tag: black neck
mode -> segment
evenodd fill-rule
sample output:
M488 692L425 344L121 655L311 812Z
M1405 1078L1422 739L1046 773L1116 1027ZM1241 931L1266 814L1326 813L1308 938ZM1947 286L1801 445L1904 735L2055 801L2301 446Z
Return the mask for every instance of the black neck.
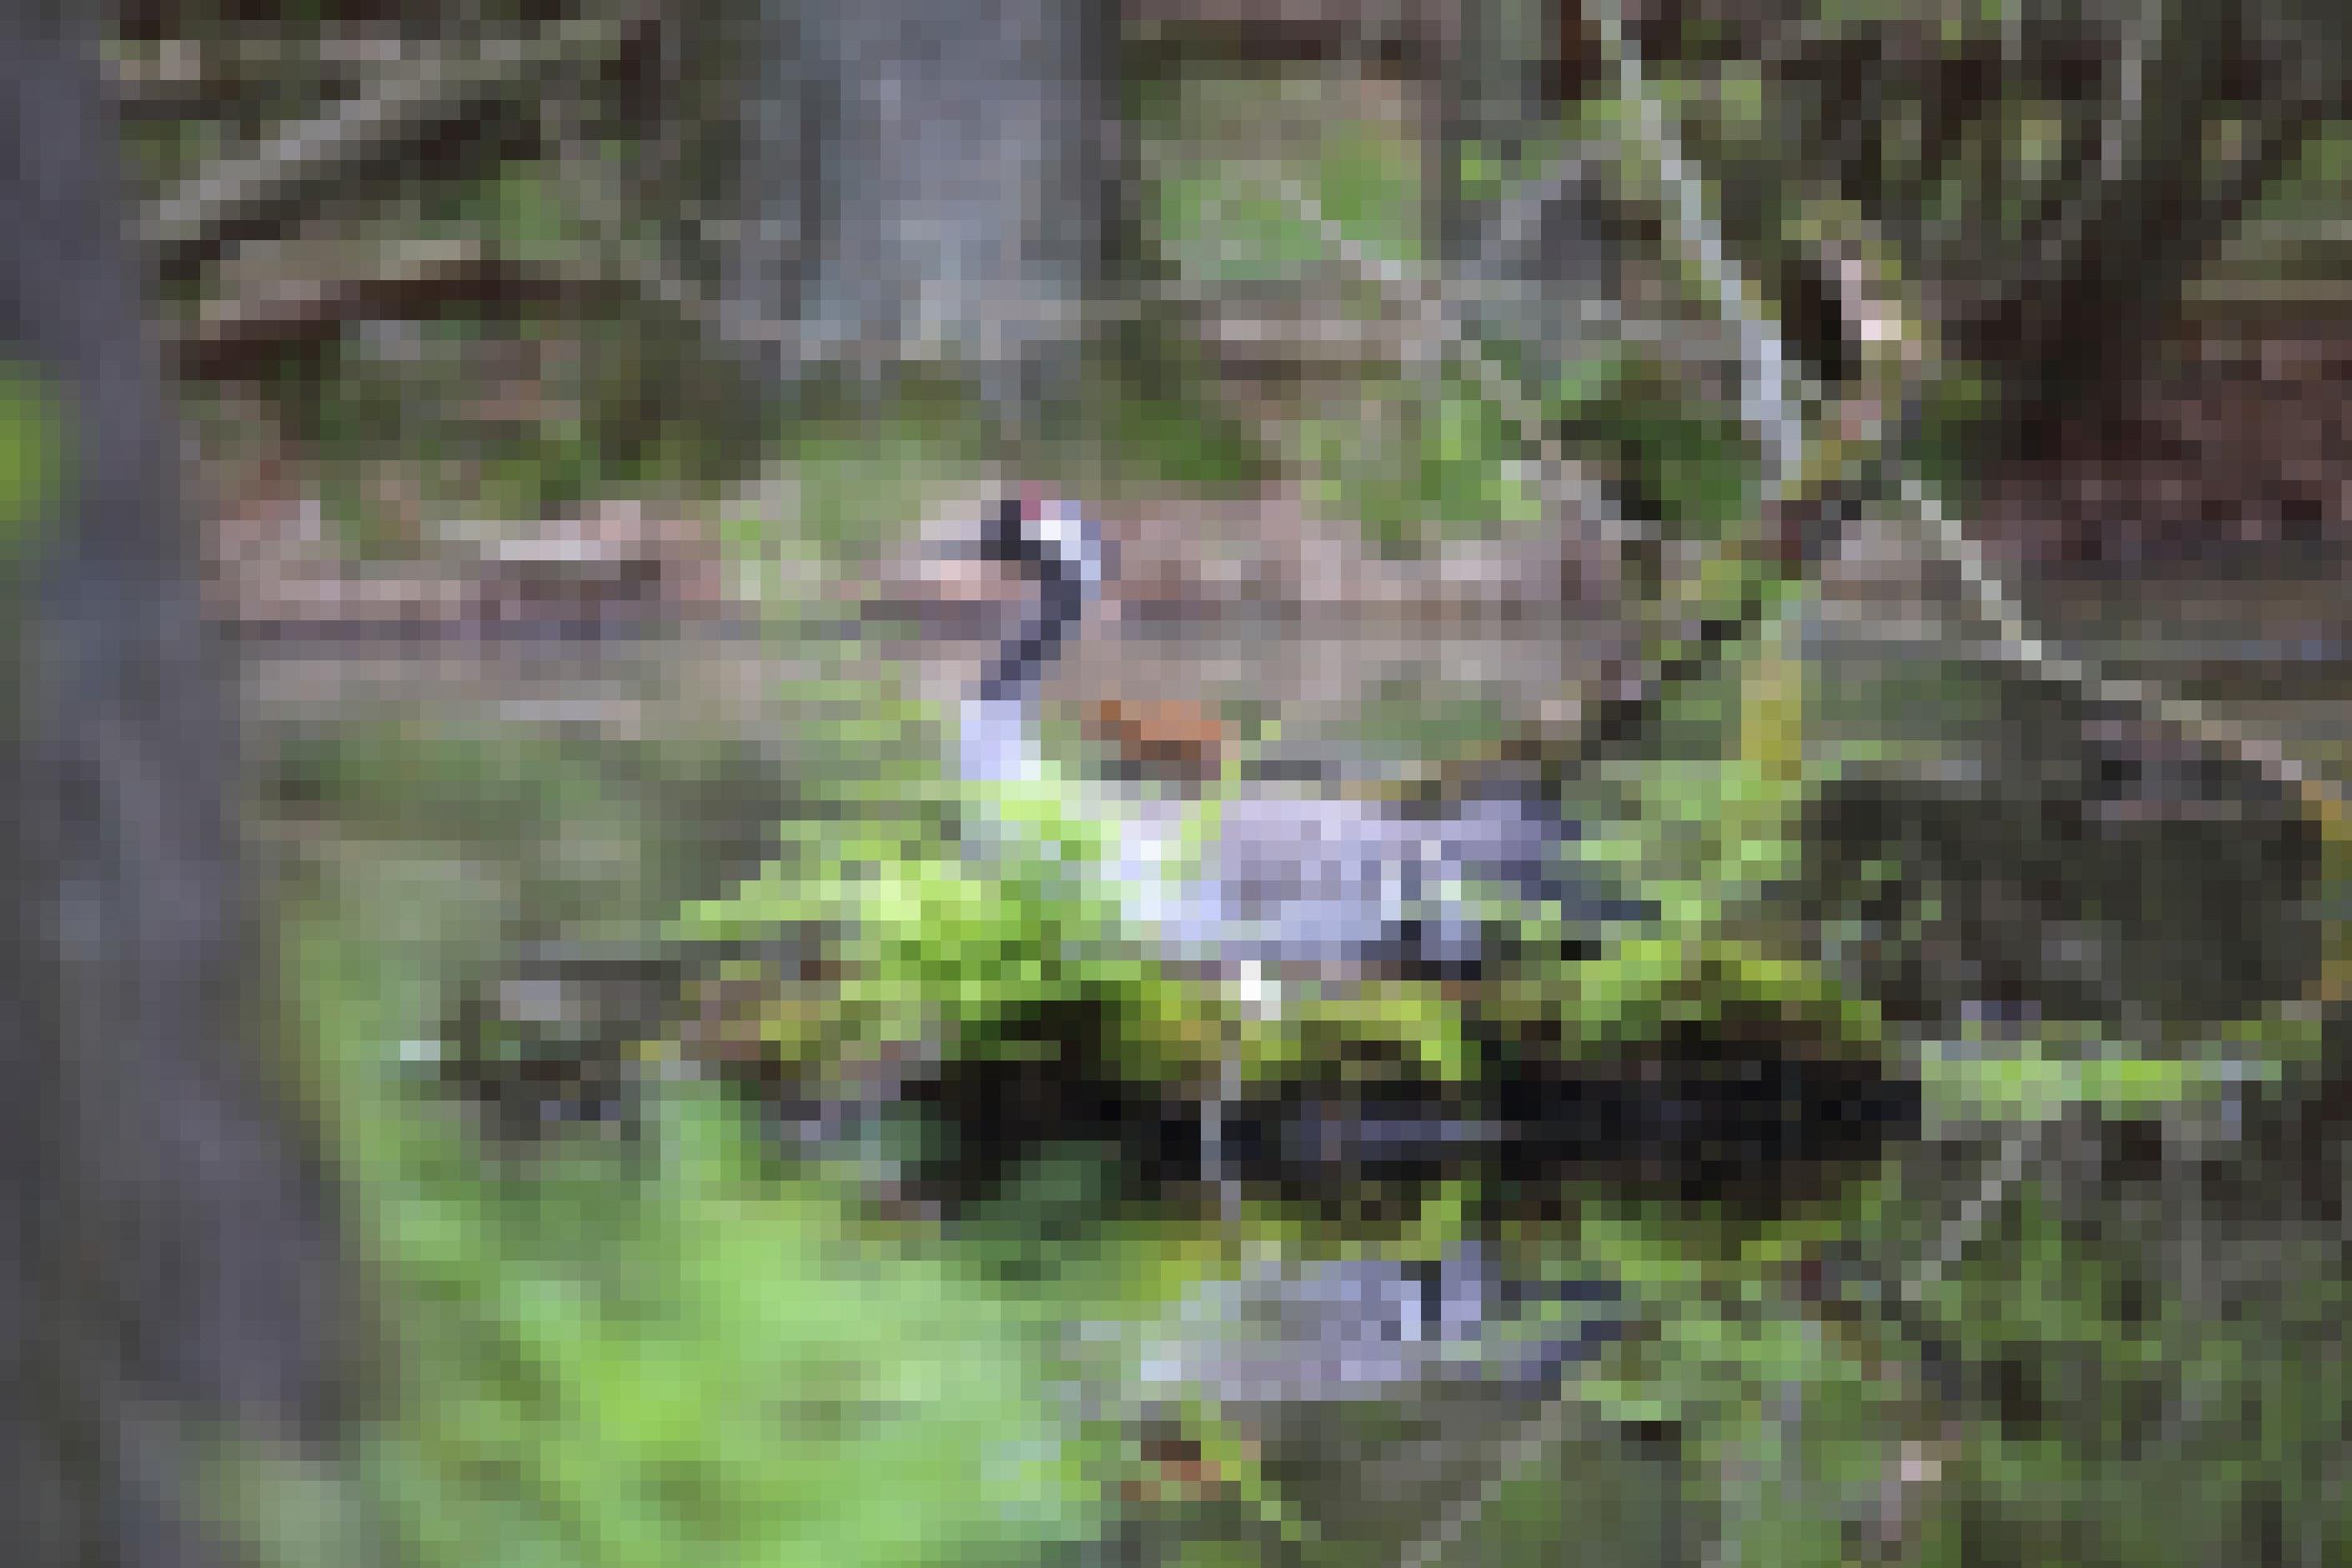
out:
M1085 589L1072 570L1060 565L1048 565L1042 571L1039 604L1002 647L982 677L978 695L987 701L1019 700L1032 690L1085 611Z

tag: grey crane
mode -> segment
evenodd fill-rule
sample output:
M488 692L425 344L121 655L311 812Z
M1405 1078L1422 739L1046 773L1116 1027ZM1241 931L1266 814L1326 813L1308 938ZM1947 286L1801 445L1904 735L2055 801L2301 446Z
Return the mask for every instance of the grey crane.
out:
M1569 933L1644 916L1644 905L1607 893L1594 874L1569 862L1580 827L1531 789L1494 789L1432 811L1392 801L1263 784L1225 791L1203 823L1187 802L1117 783L1067 780L1066 805L1118 847L1100 873L1139 937L1177 960L1214 965L1393 966L1444 973L1473 968L1491 954L1496 901L1556 914ZM1102 593L1107 566L1101 534L1080 510L1031 489L999 498L961 551L1016 570L1027 582L1033 600L959 706L956 771L967 784L1034 782L1049 776L1039 753L1034 706L1039 683Z

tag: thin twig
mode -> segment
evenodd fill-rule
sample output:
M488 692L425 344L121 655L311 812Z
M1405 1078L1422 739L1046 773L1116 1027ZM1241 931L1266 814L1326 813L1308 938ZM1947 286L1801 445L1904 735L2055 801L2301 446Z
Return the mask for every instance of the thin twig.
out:
M2011 1129L1974 1196L1964 1201L1942 1228L1932 1251L1899 1281L1905 1296L1915 1306L1926 1307L1927 1296L1981 1236L1992 1217L1999 1212L2038 1155L2050 1124L2038 1121Z
M572 95L551 94L542 99L541 119L556 163L600 249L643 296L671 309L715 342L722 346L764 345L796 359L805 337L800 326L760 314L740 301L719 303L687 279L656 241L640 236L631 220L629 204L609 171L590 152L579 104Z
M1352 277L1375 288L1405 320L1412 352L1430 361L1452 363L1474 380L1480 396L1505 418L1526 448L1537 454L1539 492L1551 506L1576 511L1621 534L1628 530L1601 491L1568 455L1537 402L1464 325L1463 290L1437 270L1379 255L1349 235L1296 178L1254 165L1243 164L1226 172L1280 196L1310 225Z
M1717 316L1740 335L1743 370L1742 417L1773 461L1767 476L1768 494L1797 483L1804 465L1806 431L1796 407L1795 378L1779 327L1764 315L1706 203L1704 183L1689 166L1657 95L1652 91L1617 0L1596 0L1585 8L1585 18L1597 33L1603 55L1615 57L1622 102L1634 109L1634 129L1670 202L1666 213L1676 246L1706 287Z
M1494 1469L1472 1493L1446 1511L1429 1531L1410 1544L1399 1560L1399 1568L1426 1568L1452 1548L1517 1475L1538 1457L1559 1446L1570 1435L1570 1423L1578 1411L1571 1381L1564 1379L1538 1410L1528 1416L1506 1443Z

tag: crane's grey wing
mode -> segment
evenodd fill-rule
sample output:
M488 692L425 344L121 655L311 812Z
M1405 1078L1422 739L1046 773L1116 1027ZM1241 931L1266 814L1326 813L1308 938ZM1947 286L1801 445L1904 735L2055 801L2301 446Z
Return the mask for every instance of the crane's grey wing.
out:
M1573 927L1645 918L1648 906L1612 893L1602 877L1571 859L1578 826L1538 803L1506 795L1471 800L1445 815L1416 815L1382 803L1342 799L1253 798L1228 806L1213 864L1223 914L1262 958L1336 961L1398 956L1441 964L1475 962L1486 949L1494 900L1502 899L1550 914Z
M1219 883L1219 903L1246 956L1275 961L1349 961L1372 956L1411 912L1414 878L1406 858L1411 851L1392 817L1373 805L1343 798L1264 796L1234 800L1224 805L1210 873Z

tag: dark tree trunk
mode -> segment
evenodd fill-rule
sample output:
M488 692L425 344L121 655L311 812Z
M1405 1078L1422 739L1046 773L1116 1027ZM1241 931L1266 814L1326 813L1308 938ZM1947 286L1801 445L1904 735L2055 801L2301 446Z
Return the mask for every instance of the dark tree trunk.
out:
M2229 0L2169 0L2158 9L2160 26L2145 63L2135 117L2126 115L2113 165L2102 171L2095 155L2081 184L2028 242L2026 254L1993 295L1958 323L1962 343L2006 374L2015 398L2005 423L2029 449L2074 423L2108 414L2179 308L2186 287L2245 208L2305 145L2340 91L2343 66L2334 54L2300 53L2279 68L2264 66L2255 44L2261 16ZM2218 177L2209 170L2208 142L2216 121L2239 113L2249 119L2249 152L2234 168ZM2314 34L2311 50L2327 47Z
M737 34L746 49L739 150L742 226L724 267L730 298L746 316L798 323L802 369L849 361L889 371L912 362L946 362L977 372L992 396L1031 406L1066 380L1087 329L1087 308L1124 252L1119 147L1111 87L1116 10L1090 0L763 0Z
M225 693L199 614L193 549L176 496L176 439L142 320L141 290L125 234L111 126L76 6L0 0L0 367L13 391L0 411L24 431L28 402L54 414L56 484L7 528L5 680L7 802L0 841L0 1555L15 1565L205 1564L229 1560L194 1479L199 1441L230 1430L318 1431L328 1415L335 1294L328 1191L256 1051L253 925L234 831L235 765Z

